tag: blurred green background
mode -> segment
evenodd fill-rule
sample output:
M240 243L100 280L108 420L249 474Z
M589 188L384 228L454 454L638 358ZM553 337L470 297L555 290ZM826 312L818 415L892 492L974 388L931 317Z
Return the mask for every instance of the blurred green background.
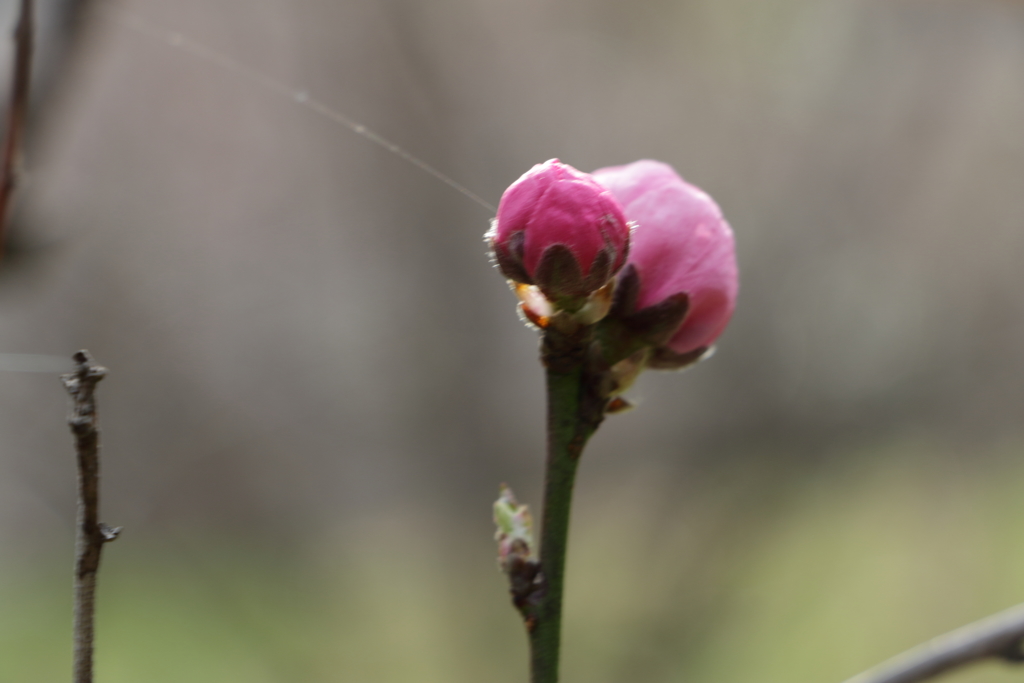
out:
M1024 511L1024 471L1018 442L971 454L967 462L935 444L907 440L868 452L846 452L848 464L808 474L808 481L782 495L765 495L762 470L728 472L715 491L682 490L667 484L662 473L644 469L618 484L591 482L581 492L574 531L567 601L564 676L569 681L683 681L746 682L839 681L916 643L1024 599L1024 554L1019 520ZM406 511L384 516L321 538L315 546L286 536L261 541L191 529L166 529L156 538L135 538L109 547L102 574L97 674L104 681L521 681L527 678L525 644L519 619L506 602L504 578L497 572L490 541L470 526ZM70 605L66 554L7 561L2 575L0 652L5 681L61 681L71 664L67 641ZM981 683L1020 680L1020 669L988 662L950 676L946 680Z
M742 278L739 308L713 359L683 375L648 373L632 392L641 407L607 422L584 456L570 548L564 680L591 683L839 681L929 637L1024 600L1024 295L1024 4L1009 0L346 0L41 1L40 62L25 181L0 274L0 683L66 680L70 666L70 586L74 477L58 360L85 346L112 371L100 388L104 451L103 519L127 530L106 552L99 582L98 681L513 682L526 678L525 639L496 566L489 507L502 481L533 505L540 494L543 411L535 335L516 319L512 296L488 262L480 238L491 214L410 163L294 102L288 91L306 92L401 145L493 203L528 166L555 156L584 170L646 157L665 160L716 197L736 231ZM962 683L1018 680L1024 671L989 663L948 677ZM180 46L206 45L244 68L226 67ZM9 24L14 2L0 3Z

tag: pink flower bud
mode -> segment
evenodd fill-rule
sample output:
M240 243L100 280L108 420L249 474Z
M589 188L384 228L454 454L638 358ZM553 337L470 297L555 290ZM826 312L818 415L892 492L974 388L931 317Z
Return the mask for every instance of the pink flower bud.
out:
M655 351L653 366L659 367L659 352L666 368L687 354L700 354L723 332L733 312L738 291L738 277L732 232L713 199L700 189L687 183L667 164L650 160L641 160L628 165L598 169L592 176L612 192L624 208L626 217L636 223L627 264L620 276L620 289L628 278L635 278L630 313L664 307L674 299L682 302L685 315L679 325Z
M576 304L606 284L623 265L627 256L630 230L621 207L612 194L589 175L553 159L531 169L507 189L501 199L493 226L487 237L493 249L495 260L504 275L515 282L536 286L557 305Z

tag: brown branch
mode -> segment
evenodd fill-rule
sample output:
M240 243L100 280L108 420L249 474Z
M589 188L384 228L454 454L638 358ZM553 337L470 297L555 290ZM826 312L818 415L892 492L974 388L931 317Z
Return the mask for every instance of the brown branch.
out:
M20 0L20 16L14 32L15 50L7 124L0 160L0 258L2 253L11 200L17 183L17 177L23 134L28 110L34 40L33 16L34 4L33 0Z
M1018 663L1024 661L1022 646L1024 639L1024 603L931 640L845 682L850 683L914 683L928 679L968 664L986 659L997 659Z
M108 371L95 363L87 351L82 350L73 355L76 366L75 372L60 376L72 400L68 422L74 436L78 468L78 507L77 518L74 607L74 668L73 683L93 683L93 644L96 583L101 551L104 544L115 539L121 530L98 522L99 431L97 425L95 390L98 383Z

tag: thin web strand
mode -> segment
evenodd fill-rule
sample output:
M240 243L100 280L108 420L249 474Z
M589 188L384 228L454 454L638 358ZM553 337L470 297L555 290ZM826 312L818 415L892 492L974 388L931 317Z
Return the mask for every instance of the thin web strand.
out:
M309 95L306 91L294 89L287 84L249 67L224 54L188 38L180 33L163 28L137 15L107 6L102 10L109 13L113 20L122 25L240 76L350 130L358 135L398 156L442 182L493 214L497 212L494 206L464 186L389 140ZM52 373L69 371L71 366L67 357L55 355L20 353L0 353L0 372Z
M310 95L307 91L293 88L288 84L241 63L227 55L195 41L180 33L163 28L136 14L106 8L113 20L124 26L146 35L204 61L218 66L283 97L347 129L404 160L427 173L487 210L493 215L497 208L466 187L391 141Z

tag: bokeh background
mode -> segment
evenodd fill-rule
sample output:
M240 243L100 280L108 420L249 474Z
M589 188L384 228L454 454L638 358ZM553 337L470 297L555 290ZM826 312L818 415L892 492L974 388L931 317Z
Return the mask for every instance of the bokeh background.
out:
M543 407L535 336L515 316L513 298L486 258L481 238L491 213L405 160L293 100L301 90L398 144L491 202L530 165L555 156L584 170L646 157L665 160L717 198L736 231L742 275L740 306L713 359L684 374L647 374L633 391L640 409L607 421L584 457L572 533L563 677L580 683L786 683L837 681L938 633L1024 599L1024 4L1009 0L95 0L41 0L40 58L25 181L0 274L0 682L66 680L69 670L74 471L58 358L84 347L112 371L100 388L103 435L103 520L127 529L106 551L100 578L97 673L103 682L510 683L526 680L525 639L495 564L489 506L503 480L530 504L540 499ZM990 663L948 677L957 683L1019 681L1023 671ZM5 0L1 16L11 25L14 1Z

